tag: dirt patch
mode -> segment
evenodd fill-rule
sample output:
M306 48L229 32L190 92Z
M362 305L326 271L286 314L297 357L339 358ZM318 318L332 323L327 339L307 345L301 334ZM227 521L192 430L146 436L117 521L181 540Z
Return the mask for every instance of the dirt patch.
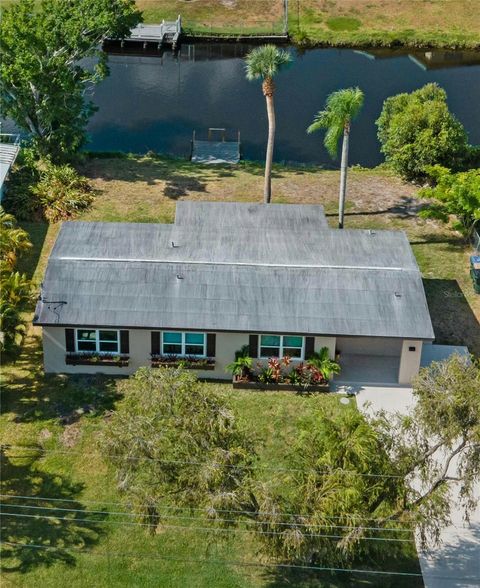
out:
M67 425L64 430L60 436L60 440L63 445L67 448L71 448L75 446L79 440L82 434L81 427L81 423L77 422L70 425Z

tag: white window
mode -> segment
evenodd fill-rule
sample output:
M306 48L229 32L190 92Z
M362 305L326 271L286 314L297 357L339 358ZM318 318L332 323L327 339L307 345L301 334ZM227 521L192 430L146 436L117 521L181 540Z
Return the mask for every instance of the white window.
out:
M95 353L119 354L119 330L78 329L76 330L76 352Z
M202 357L206 357L206 336L204 333L174 332L162 332L162 355L191 356Z
M272 335L260 335L260 358L266 358L275 357L280 358L287 356L298 359L304 359L304 337L300 336Z

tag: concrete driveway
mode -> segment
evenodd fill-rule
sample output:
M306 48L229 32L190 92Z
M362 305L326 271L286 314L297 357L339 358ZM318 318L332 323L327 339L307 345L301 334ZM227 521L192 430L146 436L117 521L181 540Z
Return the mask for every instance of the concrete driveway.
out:
M441 533L441 545L430 552L423 552L417 547L424 581L426 588L480 588L480 504L471 515L469 525L463 521L463 513L459 507L458 490L458 485L452 485L452 498L451 525L443 529ZM355 393L359 410L369 415L382 409L390 413L399 412L407 414L414 405L414 399L411 388L355 385L337 385L336 390L340 393ZM480 499L480 484L476 485L476 496ZM452 474L456 466L452 462Z

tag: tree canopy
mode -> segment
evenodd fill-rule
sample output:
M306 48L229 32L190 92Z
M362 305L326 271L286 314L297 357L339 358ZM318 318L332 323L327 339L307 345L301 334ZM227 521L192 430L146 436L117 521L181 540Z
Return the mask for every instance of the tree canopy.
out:
M384 103L382 113L376 122L378 129L378 137L381 143L381 151L385 154L386 160L398 174L409 180L423 180L427 174L426 167L438 164L456 170L461 169L464 162L471 155L466 131L460 122L448 109L446 92L436 84L431 83L411 93L403 93L387 98Z
M19 0L3 11L0 27L0 47L2 54L0 69L0 105L3 116L13 119L20 129L30 134L41 155L49 155L56 161L68 158L85 143L85 126L94 109L92 102L85 100L85 93L90 86L103 78L107 73L106 56L100 49L102 40L107 37L124 38L140 19L140 14L136 8L134 0L42 0L39 4L34 0Z
M428 174L435 184L433 187L424 188L420 192L420 196L436 200L420 213L423 217L439 219L447 223L451 214L457 218L457 226L465 235L470 235L475 225L480 222L480 169L474 169L464 172L451 173L449 169L439 166L427 167Z
M343 134L347 125L349 126L351 122L359 113L363 105L364 99L364 94L360 88L356 87L339 90L330 94L327 99L325 109L317 113L312 124L308 127L307 132L312 133L322 129L326 129L324 144L330 155L334 158L337 156L338 146L339 141Z
M199 383L192 373L170 368L158 369L142 368L123 385L125 399L106 425L102 445L107 457L117 469L119 486L139 514L155 527L161 520L162 506L166 504L181 507L204 508L213 518L218 509L229 508L241 510L250 499L250 466L255 460L253 441L239 427L233 413L211 389Z
M381 559L414 554L413 532L417 529L425 545L435 543L442 527L450 521L452 483L458 484L460 499L467 514L475 505L474 484L480 480L480 369L466 358L455 356L448 360L423 369L413 385L417 403L411 415L377 413L368 418L359 412L352 399L349 406L324 402L324 398L311 399L311 414L300 421L283 466L276 469L268 478L257 475L254 439L239 427L231 410L208 386L199 383L190 373L172 369L142 369L124 384L125 399L107 423L102 448L107 458L116 467L119 485L136 511L154 527L162 521L162 508L165 504L202 511L211 525L247 526L260 541L265 555L278 561L300 562L318 565L351 565L369 558Z
M280 70L284 68L290 64L292 60L290 53L273 45L266 45L257 48L250 51L245 60L246 64L246 76L248 80L262 79L263 80L274 78Z

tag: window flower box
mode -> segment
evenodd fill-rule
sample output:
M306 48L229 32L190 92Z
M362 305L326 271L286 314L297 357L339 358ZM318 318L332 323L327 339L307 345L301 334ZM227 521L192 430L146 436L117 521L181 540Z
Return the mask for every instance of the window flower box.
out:
M111 354L81 353L75 352L77 353L67 353L65 361L66 365L84 365L91 366L93 365L115 367L127 367L129 364L129 356L124 354L115 355Z
M330 391L330 386L329 382L318 383L305 385L293 384L289 382L270 382L266 383L253 379L248 379L244 377L234 376L233 378L232 385L234 389L253 390L278 391L291 391L308 393L306 392L326 392Z
M158 355L151 355L151 367L155 368L162 367L172 367L176 368L179 367L185 369L191 369L205 371L213 371L215 368L215 358L185 357Z

